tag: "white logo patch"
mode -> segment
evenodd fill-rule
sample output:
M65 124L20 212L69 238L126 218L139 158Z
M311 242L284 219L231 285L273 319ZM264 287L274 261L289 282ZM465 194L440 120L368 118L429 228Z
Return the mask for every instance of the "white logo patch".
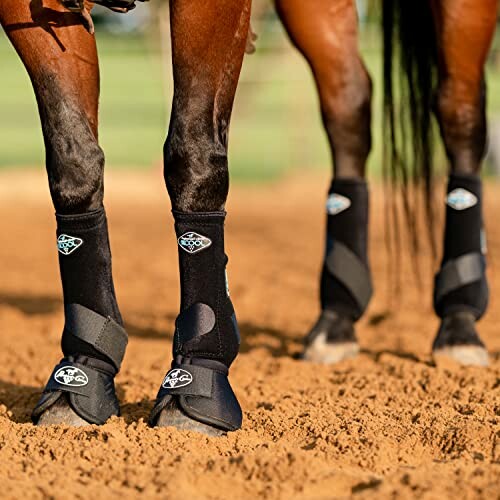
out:
M348 209L351 205L351 200L344 196L340 195L335 192L328 197L326 206L328 214L332 215L336 215Z
M89 381L87 375L81 369L74 367L70 366L66 366L61 368L55 373L54 378L57 382L63 385L75 387L82 387L87 385Z
M192 375L188 371L181 369L171 369L167 374L162 384L162 388L171 389L178 388L186 386L192 383L193 379Z
M76 250L83 244L83 240L80 238L70 236L63 234L58 237L57 242L58 251L64 255L68 255L72 253Z
M205 249L209 247L213 242L208 238L195 232L187 232L178 238L178 243L180 247L188 253L193 254Z
M447 197L446 201L447 205L454 209L459 211L467 209L472 207L476 205L478 201L477 197L472 193L462 188L457 188L450 192Z

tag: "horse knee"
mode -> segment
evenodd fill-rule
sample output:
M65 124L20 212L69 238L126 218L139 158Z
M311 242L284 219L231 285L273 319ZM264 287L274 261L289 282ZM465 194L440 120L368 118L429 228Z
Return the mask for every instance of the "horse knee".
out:
M53 85L49 90L39 89L38 97L46 150L46 163L49 180L49 186L56 211L61 214L71 214L82 213L100 208L103 200L103 188L104 154L98 143L91 123L79 103L57 90L57 86Z
M88 137L79 137L71 133L55 139L47 150L47 166L49 174L49 181L51 194L56 211L61 214L73 214L96 210L102 206L103 196L103 184L104 154L95 139Z
M446 80L440 86L437 98L436 112L448 157L455 172L464 174L477 173L480 168L481 161L485 153L486 141L485 89L483 84L478 88L470 88L465 84L451 80Z
M318 81L321 100L321 107L323 122L333 150L336 167L345 170L353 166L360 175L359 169L364 169L364 164L371 148L371 132L370 128L371 114L372 84L371 79L360 60L354 62L351 68L345 71L343 76L326 78Z
M182 212L206 212L223 210L229 189L229 181L227 151L227 125L219 125L215 131L210 120L184 120L174 116L170 128L164 149L164 175L166 184L172 204L173 209Z

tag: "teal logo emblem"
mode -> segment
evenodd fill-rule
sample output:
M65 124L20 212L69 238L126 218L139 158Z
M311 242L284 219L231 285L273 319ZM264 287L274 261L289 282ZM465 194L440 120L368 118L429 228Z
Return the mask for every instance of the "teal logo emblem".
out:
M336 215L348 209L351 205L351 200L346 197L336 193L333 193L328 197L326 206L328 215Z
M57 240L57 244L58 250L62 255L69 255L79 248L83 244L83 240L81 238L73 237L65 234L61 234Z
M452 191L448 194L446 202L448 206L456 210L460 211L465 210L474 206L478 203L477 197L472 193L462 188L457 188Z
M209 238L199 234L195 232L187 232L178 238L178 243L181 248L188 253L194 254L203 250L211 246L212 242Z

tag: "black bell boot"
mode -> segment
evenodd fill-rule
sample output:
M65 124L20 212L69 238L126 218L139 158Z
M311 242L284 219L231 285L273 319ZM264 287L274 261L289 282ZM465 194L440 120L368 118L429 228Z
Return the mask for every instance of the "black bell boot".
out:
M240 429L242 421L241 408L228 380L229 367L237 356L240 340L235 314L229 295L226 271L227 258L224 251L224 212L186 214L174 212L176 234L178 239L179 262L181 285L181 311L177 319L174 337L172 367L163 380L150 420L152 426L171 426L215 435Z

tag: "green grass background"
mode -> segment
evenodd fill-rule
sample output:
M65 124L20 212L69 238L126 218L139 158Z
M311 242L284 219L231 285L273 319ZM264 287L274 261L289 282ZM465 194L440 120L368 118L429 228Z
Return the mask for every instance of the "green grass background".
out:
M230 145L230 161L232 181L253 182L273 179L287 171L329 169L330 159L326 138L321 125L315 86L305 61L290 45L280 25L272 21L261 29L257 54L245 58L231 126ZM160 54L155 36L113 35L98 32L102 84L100 124L100 140L105 151L109 168L154 168L161 164L163 142L166 135L172 89L169 58ZM0 168L43 168L44 152L36 105L29 80L21 63L4 35L0 35ZM381 54L380 37L376 29L367 29L361 39L362 53L375 83L373 135L374 147L369 166L371 172L377 174L381 167ZM489 68L489 112L492 116L500 108L500 79L498 71Z

